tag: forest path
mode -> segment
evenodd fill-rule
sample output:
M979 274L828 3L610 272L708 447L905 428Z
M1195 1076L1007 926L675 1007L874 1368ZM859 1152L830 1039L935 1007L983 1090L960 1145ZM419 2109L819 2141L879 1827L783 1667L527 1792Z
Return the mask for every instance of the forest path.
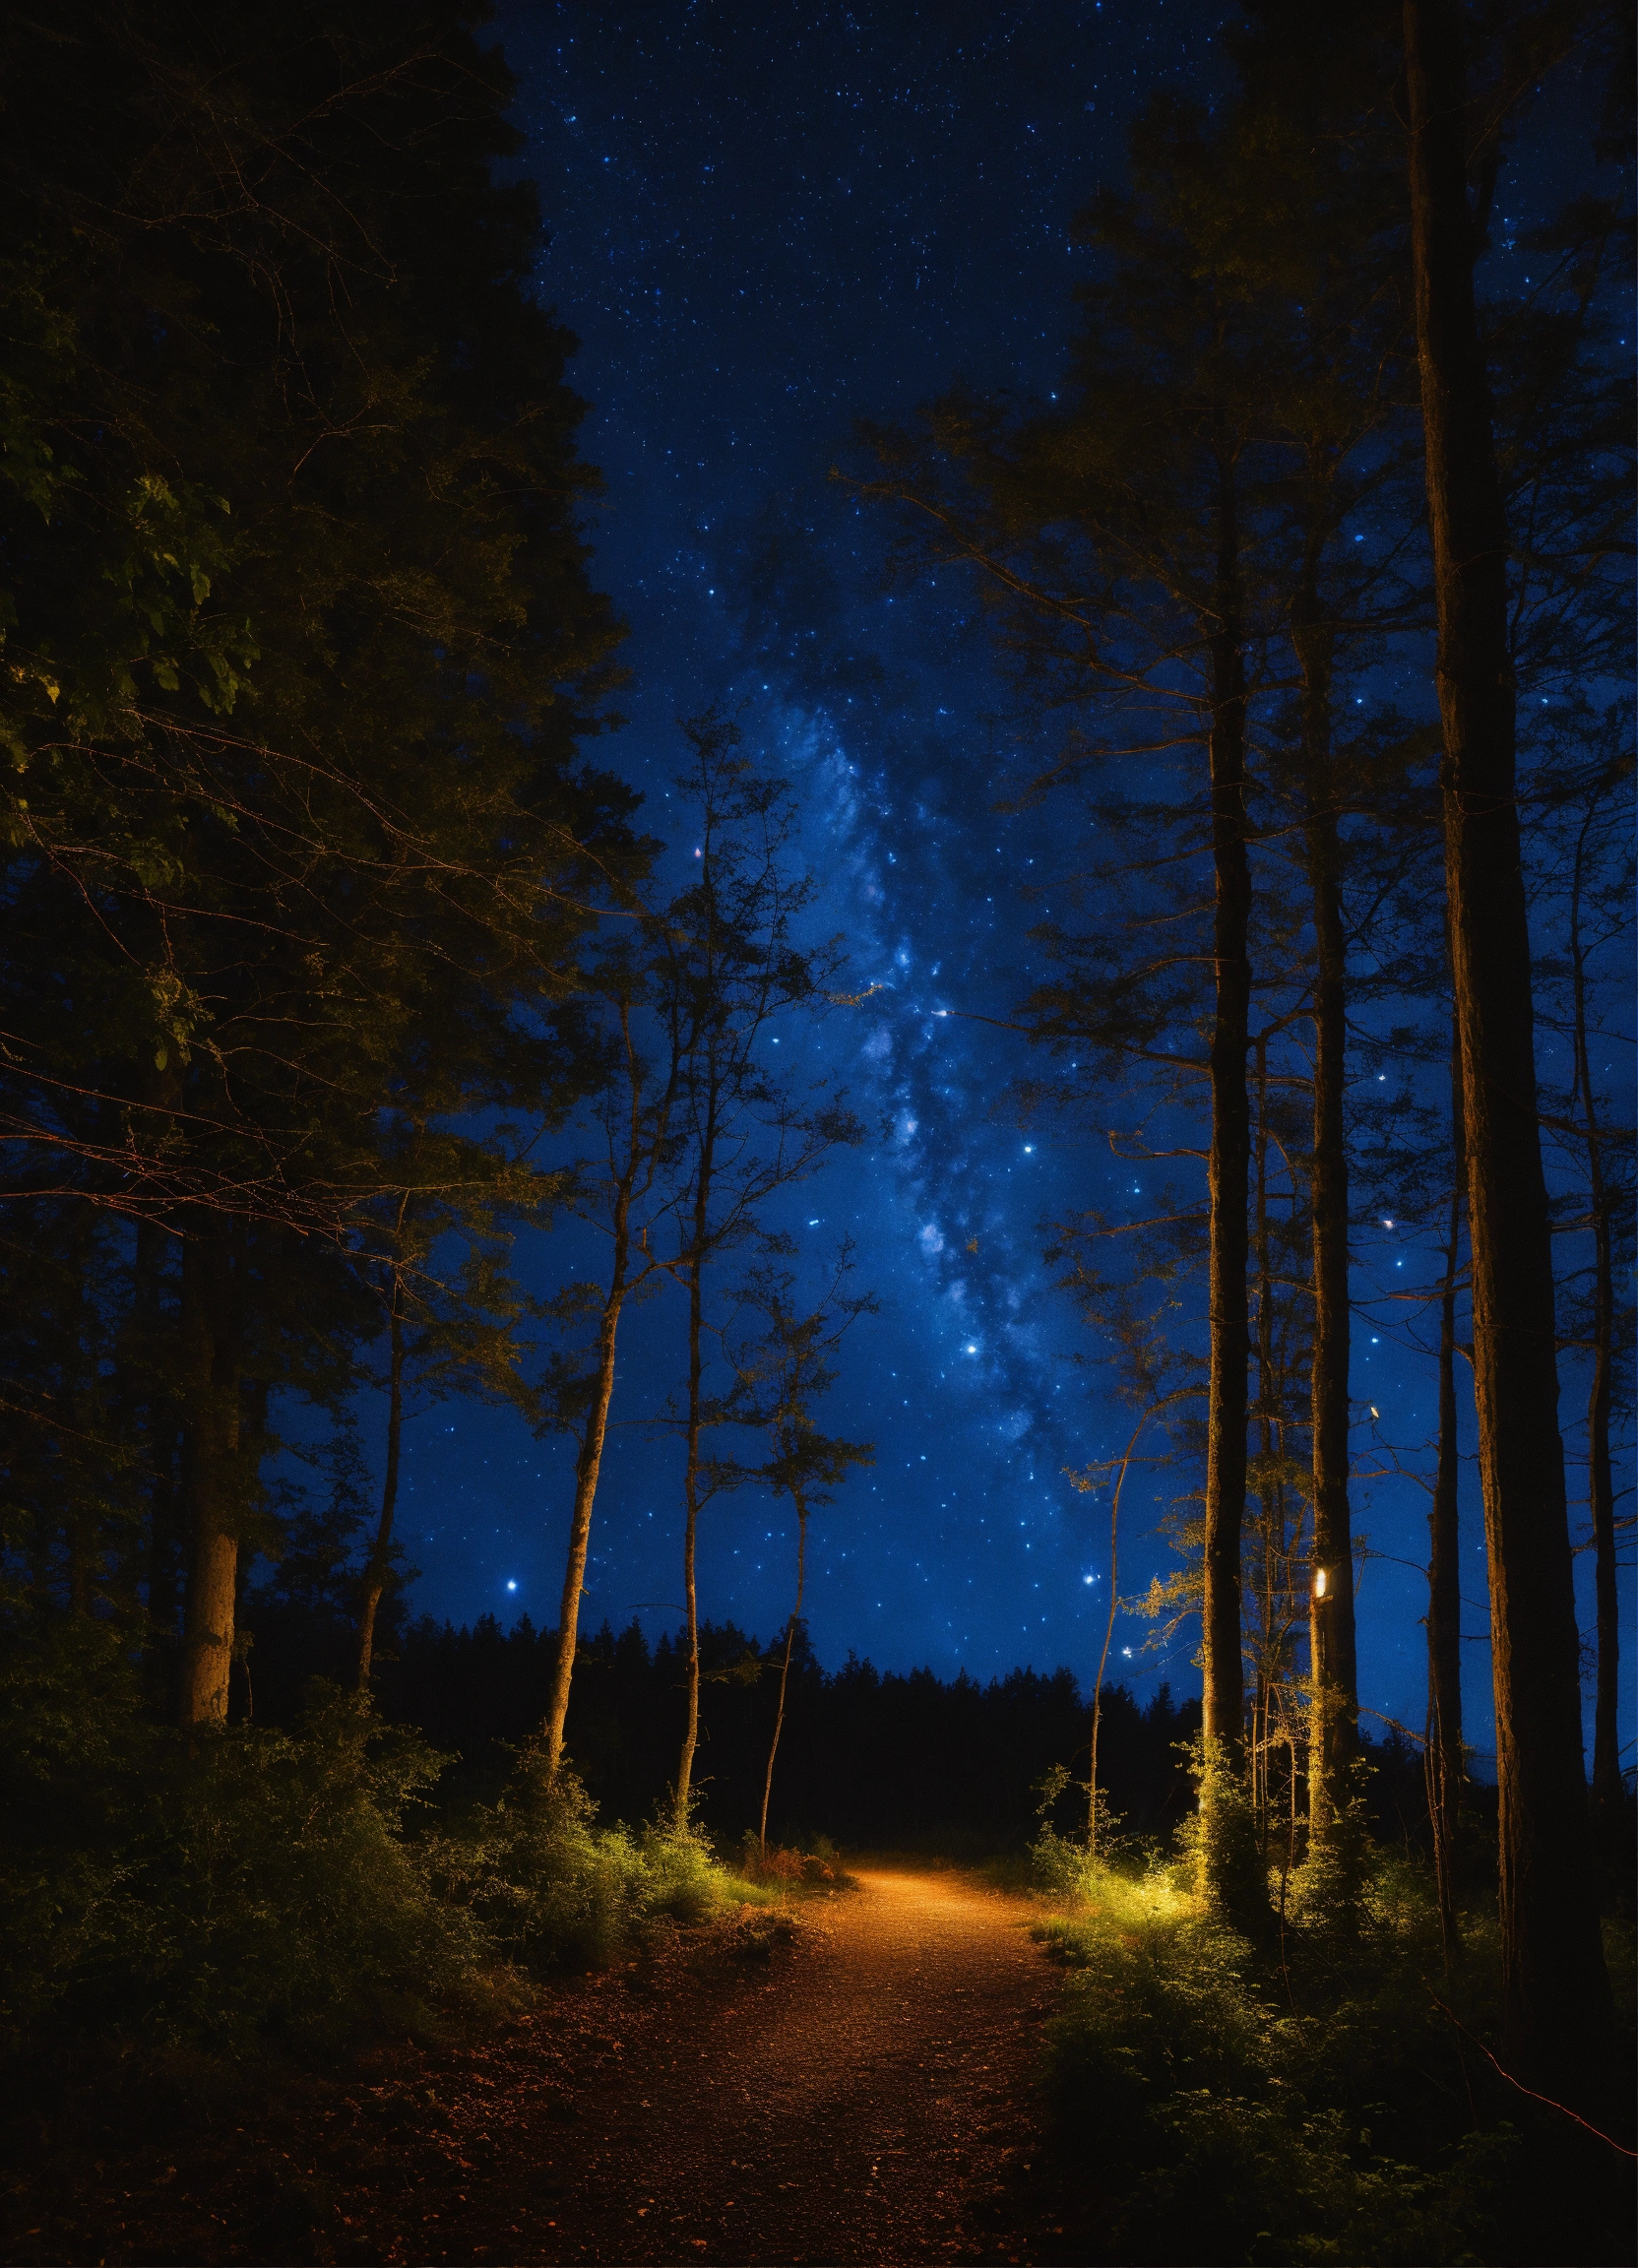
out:
M738 1920L664 1935L640 1962L545 1987L528 2014L466 2044L382 2046L329 2075L295 2076L260 2109L232 2096L183 2133L158 2104L148 2143L76 2121L14 2182L7 2261L79 2264L377 2263L512 2268L700 2263L758 2268L1067 2258L1029 2174L1039 2145L1032 2086L1041 2024L1057 1997L1057 1977L1028 1935L1025 1906L959 1873L860 1865L861 1889L802 1900L791 1914L747 1907Z
M537 2262L797 2264L913 2262L1022 2256L997 2226L1016 2220L1003 2176L1028 2164L1035 2132L1030 2094L1041 2019L1054 2000L1054 1977L1027 1935L1019 1904L951 1874L870 1868L857 1873L863 1889L806 1909L796 1944L736 1985L662 1996L581 2100L591 2131L569 2137L548 2109L534 2134L510 2133L505 2195L474 2193L457 2256Z

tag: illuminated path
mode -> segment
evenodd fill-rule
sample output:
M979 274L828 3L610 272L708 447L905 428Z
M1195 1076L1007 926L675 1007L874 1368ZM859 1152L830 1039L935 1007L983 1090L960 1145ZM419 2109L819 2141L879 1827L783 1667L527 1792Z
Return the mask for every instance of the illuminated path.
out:
M588 2074L576 2126L537 2124L543 2178L532 2182L513 2157L517 2186L504 2198L473 2189L447 2258L556 2262L883 2263L1019 2257L1005 2174L1028 2162L1034 2133L1030 2095L1040 2022L1055 1996L1054 1977L1026 1934L1019 1905L949 1875L868 1869L861 1892L813 1909L801 1942L724 1992L719 1976L679 1998L671 1989L620 2039L603 2037L600 2066ZM384 2246L388 2258L438 2260L427 2231L418 2254ZM509 2156L526 2138L514 2128Z
M749 2268L1065 2258L1042 2199L1034 2203L1032 2071L1056 1977L1026 1935L1023 1906L950 1874L860 1869L864 1890L804 1905L797 1942L759 1957L743 1931L682 1932L644 1963L545 1988L528 2017L442 2051L401 2041L272 2091L261 2113L232 2098L167 2144L85 2154L38 2170L18 2261L287 2268L293 2263L548 2268L589 2261L618 2268L700 2262Z

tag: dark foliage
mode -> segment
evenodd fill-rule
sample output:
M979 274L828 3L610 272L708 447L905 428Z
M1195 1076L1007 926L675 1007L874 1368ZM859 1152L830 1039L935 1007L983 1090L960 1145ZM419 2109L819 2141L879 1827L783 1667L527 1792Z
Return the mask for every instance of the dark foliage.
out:
M852 1656L838 1670L823 1670L803 1636L796 1651L769 1833L787 1843L823 1832L844 1846L919 1849L966 1857L1022 1851L1037 1827L1035 1787L1055 1764L1084 1772L1092 1702L1067 1668L1048 1674L1022 1668L983 1686L965 1671L946 1681L929 1670L884 1673ZM505 1770L504 1742L521 1740L540 1722L556 1641L524 1618L507 1633L488 1615L460 1630L425 1617L410 1628L380 1681L383 1708L462 1758L476 1785ZM604 1817L637 1824L649 1815L672 1768L685 1700L684 1641L662 1635L652 1651L636 1623L617 1635L607 1624L578 1651L567 1747ZM704 1821L715 1837L731 1843L756 1822L775 1701L780 1643L765 1648L729 1623L702 1626ZM1175 1702L1165 1685L1145 1709L1117 1685L1104 1690L1099 1782L1132 1832L1165 1836L1182 1817L1189 1791L1179 1747L1198 1728L1198 1702ZM1063 1825L1070 1826L1073 1797L1063 1798Z

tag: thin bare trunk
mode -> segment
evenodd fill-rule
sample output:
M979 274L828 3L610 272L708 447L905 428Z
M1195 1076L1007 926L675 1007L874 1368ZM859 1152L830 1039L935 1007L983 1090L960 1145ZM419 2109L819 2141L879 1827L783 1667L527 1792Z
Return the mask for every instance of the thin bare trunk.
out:
M1248 940L1251 894L1246 841L1245 686L1237 511L1232 466L1224 458L1219 479L1216 627L1212 640L1213 705L1209 746L1215 877L1215 1016L1210 1051L1212 1121L1209 1160L1209 1286L1210 1331L1204 1557L1204 1732L1209 1747L1218 1745L1230 1769L1238 1769L1244 1746L1240 1557L1246 1488L1248 1193L1250 1143L1247 1062L1250 986Z
M799 1495L796 1500L798 1524L797 1577L794 1606L788 1625L782 1663L775 1723L769 1750L759 1825L759 1850L765 1860L767 1848L767 1823L775 1765L785 1718L788 1679L795 1636L799 1627L805 1585L805 1539L807 1508Z
M675 1792L675 1817L678 1827L687 1825L692 1792L692 1773L699 1732L700 1661L696 1564L700 1493L700 1450L702 1427L703 1330L703 1282L709 1227L709 1208L716 1136L716 1085L708 1069L707 1114L700 1141L688 1269L688 1395L685 1437L685 1513L684 1579L687 1643L685 1721Z
M385 1586L400 1472L405 1355L403 1270L395 1264L389 1306L389 1391L384 1481L377 1536L365 1577L358 1626L357 1687L360 1692L369 1691L377 1614Z
M1458 1417L1456 1387L1456 1317L1465 1160L1459 1054L1452 1047L1452 1185L1441 1308L1438 1383L1439 1399L1438 1456L1430 1527L1429 1599L1427 1621L1428 1718L1424 1757L1445 1967L1453 1970L1461 1954L1454 1872L1464 1768L1462 1731Z
M623 1193L617 1208L613 1266L599 1323L598 1366L576 1470L576 1487L559 1618L558 1645L543 1730L546 1743L548 1784L555 1782L562 1767L564 1735L578 1635L578 1622L594 1509L613 1386L618 1323L626 1291L629 1256L629 1193Z
M1325 1571L1324 1591L1312 1591L1308 1633L1315 1725L1309 1775L1310 1833L1323 1838L1346 1788L1348 1771L1357 1753L1357 1691L1354 1582L1349 1480L1351 1320L1349 1273L1349 1180L1345 1130L1347 972L1331 745L1333 640L1319 589L1320 510L1315 506L1301 584L1293 609L1293 638L1302 677L1301 721L1306 850L1316 945L1311 1182L1313 1331L1311 1360L1311 1438L1314 1567ZM1323 465L1315 472L1316 487L1327 475Z
M1268 1753L1276 1664L1277 1604L1276 1522L1284 1544L1284 1497L1274 1478L1278 1398L1273 1334L1273 1279L1268 1203L1267 1036L1260 1036L1256 1044L1256 1125L1254 1198L1255 1249L1257 1280L1255 1352L1257 1370L1256 1418L1262 1474L1259 1495L1262 1508L1262 1584L1260 1639L1252 1748L1254 1804L1260 1834L1267 1830Z
M1490 397L1472 291L1477 236L1466 194L1464 19L1456 0L1404 0L1412 245L1438 632L1437 681L1444 739L1443 798L1447 895L1465 1109L1476 1400L1489 1564L1498 1769L1503 2010L1510 2050L1531 2072L1573 2085L1589 2034L1604 2022L1609 2005L1597 1912L1582 1747L1578 1647L1558 1400L1550 1228L1539 1135L1530 947L1515 785L1515 680L1508 639L1505 508L1493 451Z

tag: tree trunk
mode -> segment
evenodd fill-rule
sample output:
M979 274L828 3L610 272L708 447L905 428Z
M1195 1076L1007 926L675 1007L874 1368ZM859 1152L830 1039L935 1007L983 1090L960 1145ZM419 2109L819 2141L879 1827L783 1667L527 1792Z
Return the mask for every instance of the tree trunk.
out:
M798 1497L796 1504L798 1524L797 1578L794 1606L788 1626L782 1664L776 1715L767 1763L759 1825L759 1850L765 1860L767 1846L767 1823L775 1765L785 1718L788 1675L796 1633L800 1623L805 1584L805 1538L807 1511L804 1502Z
M358 1691L367 1693L370 1685L376 1618L385 1584L400 1470L405 1354L403 1275L400 1267L394 1266L389 1312L389 1401L384 1482L377 1537L365 1577L359 1617L357 1678Z
M692 1790L692 1769L698 1741L700 1670L696 1562L700 1492L700 1448L702 1424L703 1328L703 1278L709 1229L709 1209L716 1138L716 1086L708 1069L707 1116L701 1135L688 1270L688 1395L685 1439L685 1512L684 1578L687 1648L685 1721L674 1798L674 1819L680 1829L688 1824Z
M1241 1557L1247 1473L1250 1111L1247 1079L1250 990L1248 945L1251 894L1246 839L1245 676L1237 501L1227 437L1220 434L1212 706L1209 745L1215 880L1215 1015L1210 1050L1212 1120L1208 1167L1210 1356L1203 1570L1203 1884L1213 1901L1248 1922L1258 1905L1249 1814L1239 1783L1244 1763L1244 1692L1241 1618Z
M1251 1711L1250 1764L1253 1810L1259 1837L1266 1840L1270 1817L1269 1762L1275 1712L1274 1688L1279 1675L1276 1632L1284 1623L1283 1599L1287 1567L1284 1490L1277 1478L1277 1418L1280 1407L1274 1341L1274 1292L1268 1195L1267 1040L1260 1034L1255 1050L1256 1132L1253 1213L1256 1277L1254 1354L1257 1383L1255 1405L1261 1476L1258 1491L1261 1509L1260 1629L1254 1655L1255 1680Z
M562 1767L565 1726L571 1688L590 1534L613 1386L618 1323L628 1285L630 1187L621 1190L615 1211L613 1266L599 1323L598 1367L576 1471L576 1488L559 1618L558 1645L543 1730L546 1745L548 1787L556 1782Z
M1503 2006L1510 2051L1535 2074L1571 2082L1579 2048L1608 2006L1592 1873L1580 1709L1579 1653L1560 1433L1549 1224L1539 1135L1528 923L1515 792L1515 688L1508 639L1505 513L1492 443L1489 394L1473 300L1474 227L1466 197L1462 18L1455 0L1404 0L1415 292L1438 631L1437 681L1444 739L1443 807L1452 966L1465 1104L1476 1401L1489 1563L1497 1739Z
M1314 1567L1325 1571L1324 1591L1311 1593L1309 1635L1314 1721L1309 1769L1310 1836L1321 1840L1346 1794L1348 1772L1358 1752L1354 1576L1349 1485L1351 1322L1349 1261L1349 1181L1345 1129L1347 971L1331 749L1333 642L1319 591L1318 512L1293 610L1293 638L1302 678L1301 709L1305 843L1316 945L1311 1180L1313 1321L1311 1364L1311 1451Z
M1600 1809L1618 1819L1624 1792L1620 1768L1617 1709L1619 1635L1610 1428L1615 1306L1610 1197L1605 1173L1604 1141L1590 1062L1586 961L1582 917L1587 842L1594 815L1591 807L1578 839L1572 883L1570 934L1573 986L1575 1073L1585 1130L1591 1218L1594 1234L1593 1367L1587 1408L1589 1501L1594 1542L1597 1655L1594 1732L1593 1796Z
M1212 1122L1208 1169L1210 1351L1204 1573L1205 1733L1237 1760L1243 1742L1243 1680L1240 1621L1240 1553L1246 1483L1247 1372L1249 1354L1247 1295L1250 1133L1247 1065L1250 978L1248 947L1250 881L1245 840L1244 673L1238 575L1236 508L1231 476L1226 470L1219 488L1218 629L1212 640L1214 686L1209 747L1215 877L1215 1016L1210 1051Z
M1452 1045L1452 1187L1441 1309L1438 1379L1438 1453L1430 1528L1429 1597L1427 1620L1428 1709L1424 1761L1435 1862L1443 1954L1447 1972L1455 1967L1461 1952L1455 1884L1455 1854L1465 1771L1462 1732L1458 1411L1456 1389L1456 1314L1465 1160L1459 1054Z
M240 1427L240 1357L238 1257L228 1244L243 1246L243 1226L198 1225L183 1252L180 1337L185 1392L183 1469L189 1558L179 1714L183 1728L226 1724L234 1635Z
M1614 1292L1609 1220L1606 1203L1596 1218L1595 1336L1594 1366L1588 1405L1589 1476L1595 1561L1597 1654L1593 1789L1596 1803L1617 1815L1624 1796L1617 1726L1619 1632L1610 1422Z

